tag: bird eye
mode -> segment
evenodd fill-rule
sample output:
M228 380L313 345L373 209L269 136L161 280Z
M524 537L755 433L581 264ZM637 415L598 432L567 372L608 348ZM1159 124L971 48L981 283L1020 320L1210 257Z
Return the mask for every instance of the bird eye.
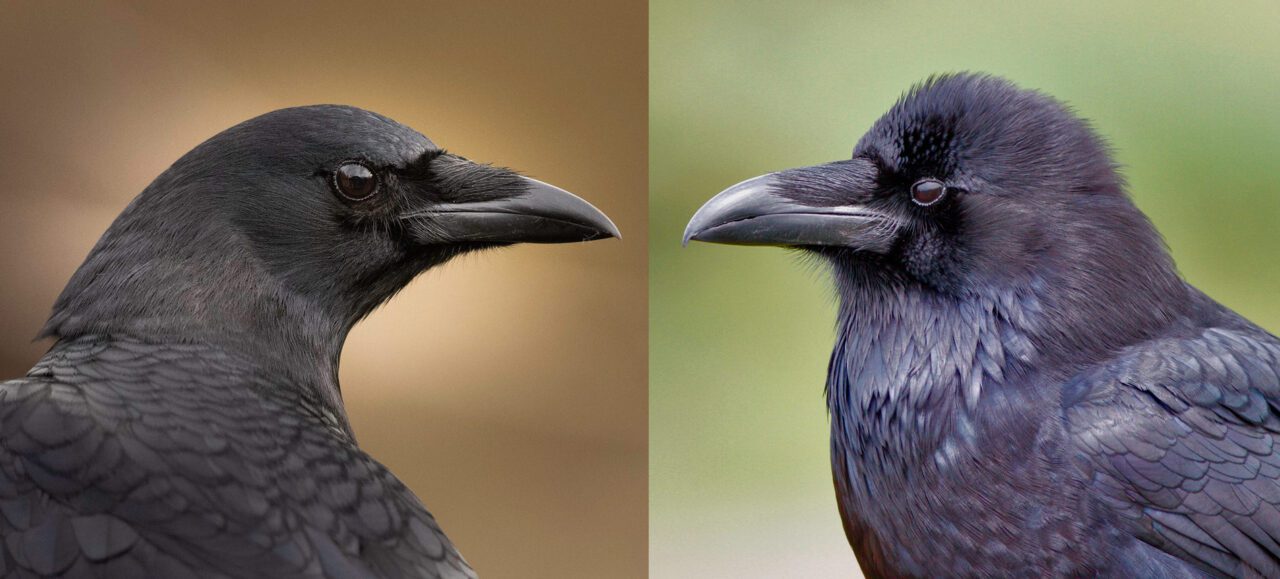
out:
M355 162L346 162L337 168L333 177L333 184L338 193L345 198L352 201L362 201L371 197L377 192L379 184L377 175L363 163Z
M946 192L946 188L940 181L933 179L923 179L913 184L911 188L911 193L913 201L920 206L930 206L942 199Z

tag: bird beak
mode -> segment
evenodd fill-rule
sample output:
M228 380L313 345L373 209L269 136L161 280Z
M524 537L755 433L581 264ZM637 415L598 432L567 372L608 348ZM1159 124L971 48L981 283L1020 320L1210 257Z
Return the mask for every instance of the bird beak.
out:
M422 243L559 243L587 241L620 236L618 229L608 217L586 201L562 189L531 178L516 175L512 194L480 201L435 204L426 210L405 217L424 223L419 238Z
M836 192L847 198L858 198L857 189L869 190L870 186L865 175L842 175L839 165L852 163L844 162L790 170L769 174L738 183L713 197L694 214L684 233L683 242L686 246L690 240L734 245L767 245L797 247L814 246L836 246L880 253L888 252L897 234L893 218L859 204L810 206L780 193L787 190L803 193L816 188L827 189L814 194L831 198ZM851 176L856 183L841 183Z

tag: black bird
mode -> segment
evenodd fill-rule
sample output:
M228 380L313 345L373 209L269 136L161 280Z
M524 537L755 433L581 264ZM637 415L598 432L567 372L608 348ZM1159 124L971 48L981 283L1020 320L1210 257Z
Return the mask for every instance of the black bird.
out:
M1087 124L1054 99L990 76L959 74L932 78L906 93L859 141L850 160L776 172L738 184L707 202L690 221L684 240L800 248L829 261L839 295L838 335L825 388L832 428L832 462L838 502L848 540L869 576L1115 576L1119 577L1280 576L1280 340L1182 281L1154 226L1131 202L1107 147Z
M587 202L552 186L445 152L420 134L381 115L346 106L310 106L271 112L219 133L181 158L141 193L106 232L60 296L43 334L57 341L25 378L0 383L0 575L7 577L471 577L475 575L415 496L386 469L357 447L341 401L337 372L340 349L350 328L419 273L467 251L520 242L571 242L618 236L611 221Z

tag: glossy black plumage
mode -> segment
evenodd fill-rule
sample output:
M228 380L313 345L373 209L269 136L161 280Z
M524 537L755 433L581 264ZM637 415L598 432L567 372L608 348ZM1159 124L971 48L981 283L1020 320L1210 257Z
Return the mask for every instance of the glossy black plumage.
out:
M52 348L25 378L0 383L0 577L457 578L475 575L420 501L386 469L359 449L344 412L338 381L338 360L349 329L422 271L469 251L522 242L572 242L618 235L611 222L588 203L555 187L443 151L421 134L380 115L345 106L311 106L271 112L221 132L182 157L142 192L107 231L60 296L42 335L56 339ZM352 199L333 178L336 169L354 163L376 176L377 184Z
M850 160L774 173L728 189L693 216L685 239L798 247L830 262L841 305L827 385L835 486L846 533L864 571L871 576L1092 576L1137 577L1280 576L1280 341L1181 280L1157 232L1127 196L1105 145L1084 122L1051 98L990 76L963 74L935 77L908 92L858 143ZM934 179L947 187L942 199L923 204L911 197L912 185Z
M0 412L0 530L5 577L471 577L470 569L416 498L383 467L357 448L342 419L268 369L245 363L217 349L199 345L165 345L90 335L60 342L25 379L4 383Z

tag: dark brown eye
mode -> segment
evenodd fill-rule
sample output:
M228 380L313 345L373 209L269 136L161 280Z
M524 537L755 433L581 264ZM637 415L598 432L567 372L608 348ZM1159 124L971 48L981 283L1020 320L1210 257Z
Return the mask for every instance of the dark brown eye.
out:
M942 199L946 192L946 188L940 181L933 179L923 179L913 184L911 190L912 198L915 203L921 206L928 206L933 204Z
M376 194L379 186L377 175L364 164L356 162L347 162L338 167L333 178L335 188L339 194L351 201L363 201Z

